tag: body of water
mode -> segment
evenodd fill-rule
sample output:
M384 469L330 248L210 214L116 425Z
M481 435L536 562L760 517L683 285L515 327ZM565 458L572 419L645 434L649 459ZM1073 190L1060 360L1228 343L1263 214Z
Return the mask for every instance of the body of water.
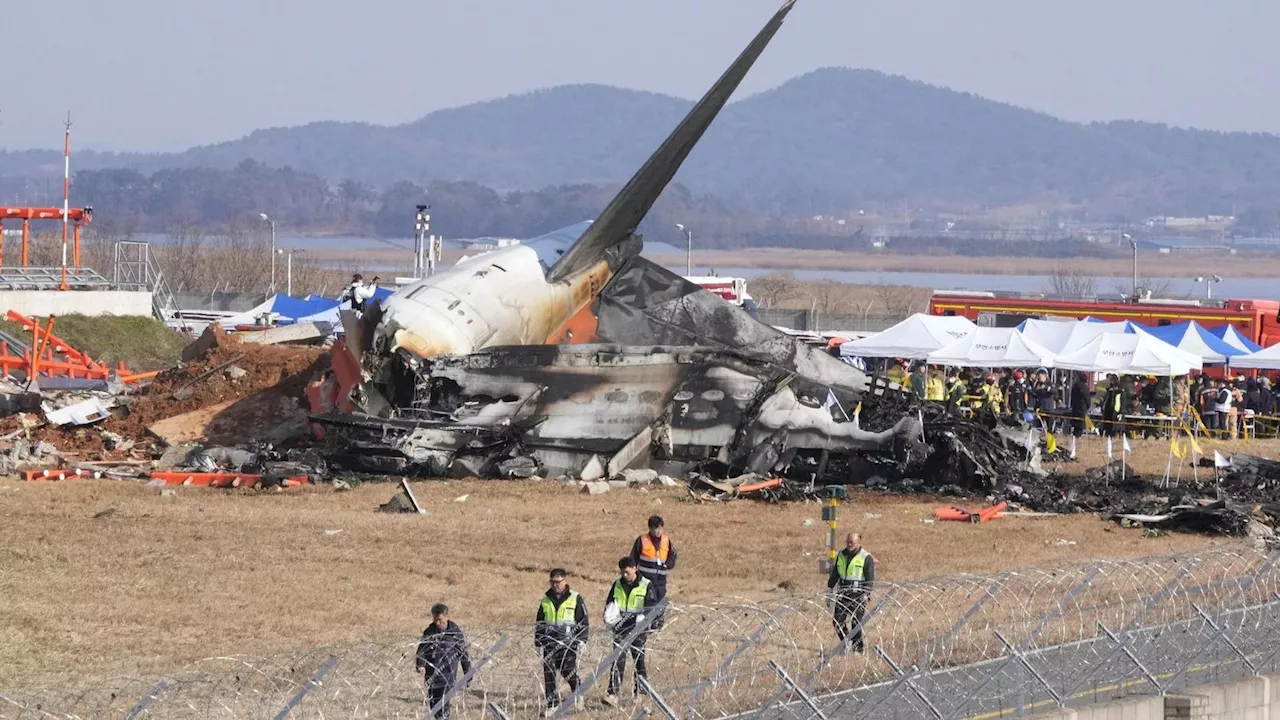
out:
M780 270L765 268L716 267L715 272L722 276L754 277L777 272L787 272L802 280L812 281L829 280L857 284L885 284L924 287L939 290L967 290L1030 293L1047 291L1052 285L1052 276L1032 274L1023 275L831 270ZM404 270L411 266L413 238L376 238L343 236L327 237L311 237L277 234L277 247L284 248L342 250L403 250L406 255L403 265L373 264L361 269L374 272ZM1280 278L1236 278L1226 277L1211 288L1214 298L1280 299ZM1130 278L1123 276L1096 277L1098 292L1102 297L1128 294ZM1170 295L1176 297L1190 296L1204 298L1205 285L1188 278L1175 278L1170 281ZM645 256L662 255L668 257L683 254L684 250L666 243L645 243ZM166 239L164 235L148 235L136 238L162 245ZM461 248L472 240L446 240L446 248ZM694 267L694 275L708 274L710 267ZM667 265L672 271L683 272L683 265Z
M1052 276L1044 275L965 274L960 273L817 270L776 271L765 268L715 268L718 275L728 276L753 277L776 272L790 272L798 279L809 281L833 280L846 283L900 285L931 288L937 290L964 290L1031 293L1047 291L1052 285ZM1213 298L1270 299L1280 298L1280 280L1273 278L1227 278L1213 285ZM1095 278L1099 295L1106 296L1127 294L1131 284L1131 278L1107 276ZM1205 285L1188 278L1175 278L1170 281L1170 295L1177 297L1185 296L1204 297Z

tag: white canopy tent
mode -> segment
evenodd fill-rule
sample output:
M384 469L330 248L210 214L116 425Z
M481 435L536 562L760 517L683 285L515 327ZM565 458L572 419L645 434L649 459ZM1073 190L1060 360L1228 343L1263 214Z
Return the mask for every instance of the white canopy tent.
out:
M1056 354L1071 352L1084 346L1099 335L1113 333L1133 333L1141 327L1128 321L1114 322L1089 321L1085 320L1068 322L1030 319L1019 325L1019 329L1023 336Z
M964 338L978 328L967 318L956 316L936 316L917 313L882 332L863 339L844 343L840 346L842 357L898 357L914 359L923 359L930 353Z
M1230 359L1230 368L1235 369L1280 369L1280 344L1276 344L1253 353L1236 356Z
M978 327L965 338L931 353L927 357L927 363L957 367L1053 367L1054 354L1047 349L1026 338L1015 328Z
M1058 355L1055 362L1057 368L1087 372L1104 372L1120 374L1168 376L1183 375L1202 368L1202 359L1178 349L1148 334L1140 332L1128 333L1107 332L1100 334L1076 350Z

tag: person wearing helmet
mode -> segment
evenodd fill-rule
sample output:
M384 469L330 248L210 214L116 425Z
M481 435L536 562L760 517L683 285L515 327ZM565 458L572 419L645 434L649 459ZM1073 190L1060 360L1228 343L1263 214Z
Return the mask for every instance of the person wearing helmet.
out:
M997 417L1005 412L1005 404L1003 395L997 384L997 376L993 373L988 373L981 391L982 401L983 406Z
M1015 370L1008 387L1006 400L1008 411L1013 414L1015 418L1022 419L1022 415L1030 406L1030 389L1024 378L1022 370Z

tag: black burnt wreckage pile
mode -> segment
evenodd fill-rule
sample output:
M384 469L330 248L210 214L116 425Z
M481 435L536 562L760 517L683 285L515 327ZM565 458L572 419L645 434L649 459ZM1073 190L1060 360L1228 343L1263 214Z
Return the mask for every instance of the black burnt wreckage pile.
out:
M930 493L1008 502L1010 507L1046 513L1097 513L1104 519L1157 532L1170 530L1272 539L1280 522L1280 462L1237 452L1225 467L1215 467L1214 458L1201 458L1195 472L1184 469L1181 477L1171 480L1140 475L1119 460L1075 474L1046 472L1040 464L1049 458L1042 438L1019 426L995 427L994 422L976 422L951 415L930 403L921 408L902 396L891 396L864 409L861 420L873 430L884 426L904 413L921 412L924 419L923 437L896 457L867 456L856 459L849 483L896 492Z

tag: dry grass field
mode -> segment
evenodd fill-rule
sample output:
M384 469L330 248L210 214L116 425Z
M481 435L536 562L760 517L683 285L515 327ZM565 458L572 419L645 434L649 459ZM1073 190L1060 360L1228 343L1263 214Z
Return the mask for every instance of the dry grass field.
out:
M421 632L431 602L448 601L457 619L472 627L529 624L549 568L563 564L595 614L620 557L653 512L664 515L681 555L671 588L674 601L686 603L736 596L765 601L790 594L819 592L825 579L816 572L826 534L818 503L772 505L749 500L695 504L682 489L622 490L594 497L553 482L462 481L414 483L414 489L430 516L379 514L376 507L397 491L391 484L368 484L340 493L328 486L273 492L180 488L171 497L143 484L103 480L46 483L0 482L0 672L6 686L57 684L72 676L163 673L204 657L226 654L279 654L307 648L401 638ZM1092 558L1148 556L1180 552L1225 540L1187 535L1147 538L1086 515L1025 519L1008 518L988 525L925 522L944 500L858 492L841 510L841 530L860 529L879 560L878 576L891 582L952 573L990 574L1019 567L1060 565ZM1152 448L1143 463L1164 466L1163 455Z

